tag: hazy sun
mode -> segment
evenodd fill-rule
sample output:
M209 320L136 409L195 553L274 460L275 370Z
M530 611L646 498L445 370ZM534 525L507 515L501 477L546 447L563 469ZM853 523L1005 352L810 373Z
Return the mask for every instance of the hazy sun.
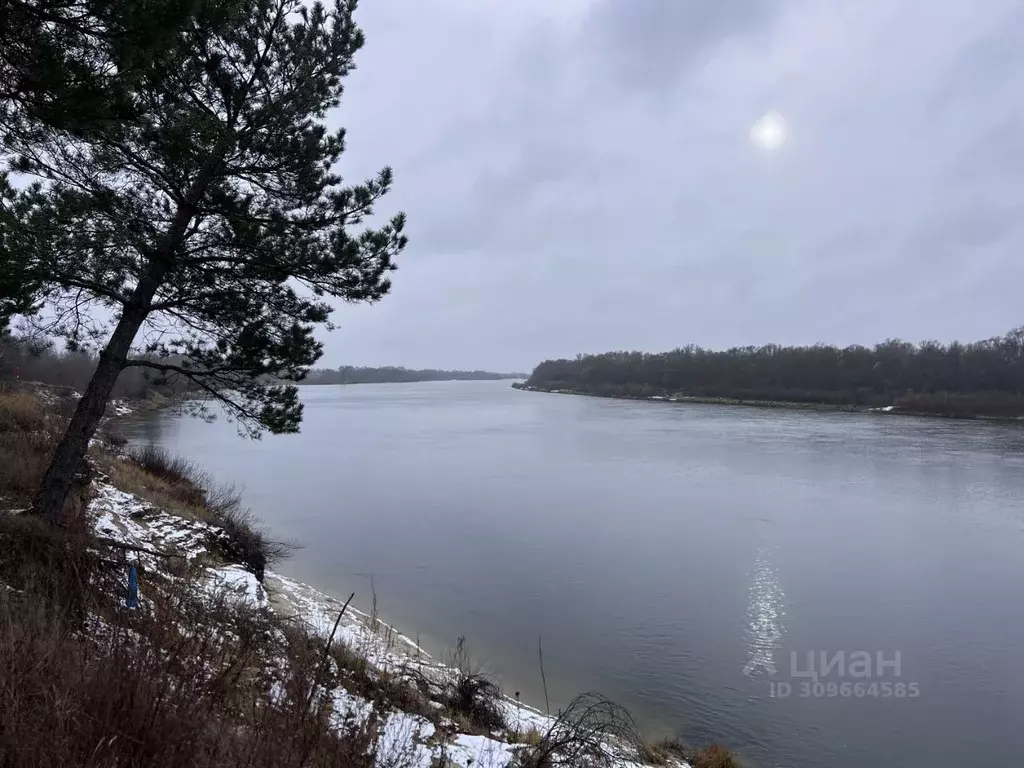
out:
M756 121L750 130L750 139L756 145L764 149L773 150L780 148L786 142L786 124L784 119L778 112L770 111Z

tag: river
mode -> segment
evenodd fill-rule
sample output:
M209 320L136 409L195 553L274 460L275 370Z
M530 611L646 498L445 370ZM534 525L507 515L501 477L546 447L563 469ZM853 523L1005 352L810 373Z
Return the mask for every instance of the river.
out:
M219 481L237 484L273 535L305 545L281 570L339 596L354 590L363 609L371 603L371 574L381 616L440 655L463 634L478 661L533 704L545 703L538 667L538 636L541 640L552 710L582 690L597 690L629 707L649 736L676 735L696 744L715 739L732 748L753 768L873 768L880 765L953 766L1018 764L1024 752L1024 600L1024 429L1014 426L890 416L626 401L515 391L505 382L439 382L435 383L304 387L305 420L301 434L244 441L224 419L211 424L167 411L140 415L123 430L133 442L154 442L198 462Z

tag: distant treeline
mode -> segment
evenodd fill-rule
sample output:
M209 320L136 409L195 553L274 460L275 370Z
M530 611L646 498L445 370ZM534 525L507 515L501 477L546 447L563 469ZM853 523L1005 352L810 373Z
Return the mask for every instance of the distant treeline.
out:
M714 351L691 345L665 353L617 352L546 361L537 366L523 386L613 397L689 397L875 407L894 406L895 410L957 416L1024 416L1024 328L1018 328L1001 337L971 343L930 341L916 344L891 339L870 348L862 346L839 347L823 345L789 347L771 345Z
M365 367L343 366L336 369L317 369L310 371L303 384L339 384L386 383L439 381L454 380L493 380L526 378L526 374L518 373L499 373L477 370L472 371L425 369L409 369L402 367Z
M40 382L51 386L71 388L80 393L84 392L96 368L98 358L86 352L60 351L47 344L38 344L16 336L0 336L0 381ZM172 395L186 390L186 382L171 380L165 375L138 367L132 367L120 372L111 397L122 399L145 399L154 394Z
M0 381L22 380L39 382L53 386L68 387L82 393L92 376L97 364L97 357L85 352L60 351L47 344L40 344L12 335L0 336ZM526 373L498 373L478 370L472 371L424 369L418 370L399 367L364 367L344 366L336 369L313 369L309 373L303 384L345 384L437 381L448 380L478 380L525 379ZM139 367L124 369L118 379L112 396L116 398L143 399L155 392L167 395L180 394L188 389L187 382Z

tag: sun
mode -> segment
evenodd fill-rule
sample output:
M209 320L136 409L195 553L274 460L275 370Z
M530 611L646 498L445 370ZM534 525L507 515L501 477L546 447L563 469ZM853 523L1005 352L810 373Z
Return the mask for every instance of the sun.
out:
M786 140L787 133L785 120L780 114L774 111L769 111L754 123L750 130L750 140L756 145L767 150L775 150L781 148Z

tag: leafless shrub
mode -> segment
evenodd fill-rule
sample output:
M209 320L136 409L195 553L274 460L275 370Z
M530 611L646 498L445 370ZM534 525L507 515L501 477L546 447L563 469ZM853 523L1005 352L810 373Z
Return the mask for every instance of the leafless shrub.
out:
M454 671L452 679L446 684L443 699L445 704L452 713L458 716L474 729L486 734L507 728L504 715L498 703L501 695L500 688L492 677L487 674L471 658L465 637L459 637L451 654L450 665Z
M641 743L634 720L625 708L596 693L585 693L574 698L541 736L538 745L521 749L517 756L517 768L552 768L556 766L611 766L623 751L639 752Z
M204 505L211 518L225 533L225 551L230 558L247 566L262 583L266 567L285 558L296 548L296 544L273 540L257 523L254 515L242 502L241 496L233 486L207 486L204 490Z

